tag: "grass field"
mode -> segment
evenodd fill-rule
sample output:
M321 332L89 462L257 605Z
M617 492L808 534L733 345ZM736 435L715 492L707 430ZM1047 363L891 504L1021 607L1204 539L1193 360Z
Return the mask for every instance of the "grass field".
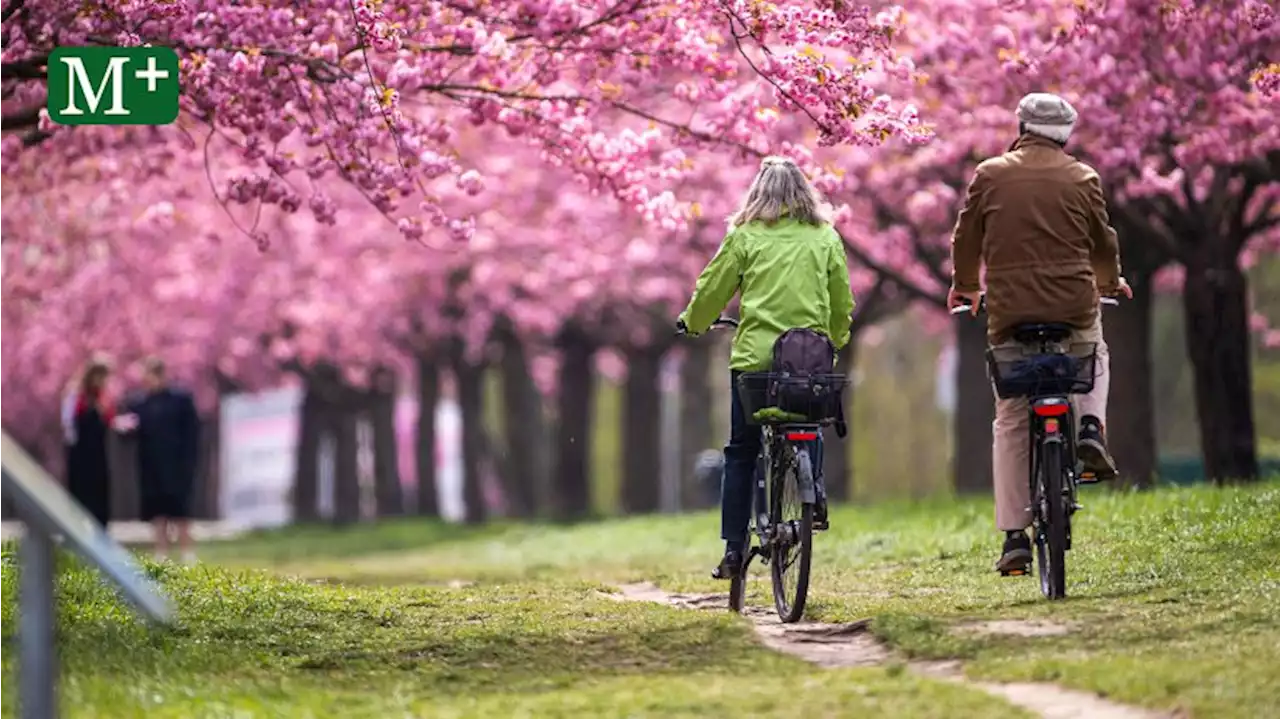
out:
M649 579L671 590L723 590L704 576L718 553L715 517L703 515L630 519L563 527L509 524L466 530L407 520L345 530L298 528L207 547L205 566L152 568L182 605L182 622L176 630L152 630L138 623L89 575L68 569L63 576L62 654L67 666L64 700L71 716L724 716L740 712L761 716L1018 717L1019 711L973 689L916 678L896 667L825 671L759 648L746 621L729 615L610 600L600 593L620 582ZM833 513L833 530L817 540L812 617L832 621L872 617L874 633L912 658L961 658L972 678L1048 681L1104 694L1118 701L1202 717L1266 717L1280 702L1280 483L1240 489L1195 488L1136 495L1088 494L1069 563L1072 598L1051 605L1040 598L1033 579L1001 579L988 570L999 539L990 529L990 503L973 501L843 507ZM962 625L989 619L1050 619L1070 630L1059 636L1012 636L962 632ZM7 555L3 583L4 681L13 681L14 572ZM757 582L749 601L764 605L767 583ZM3 693L4 715L13 713L13 692Z

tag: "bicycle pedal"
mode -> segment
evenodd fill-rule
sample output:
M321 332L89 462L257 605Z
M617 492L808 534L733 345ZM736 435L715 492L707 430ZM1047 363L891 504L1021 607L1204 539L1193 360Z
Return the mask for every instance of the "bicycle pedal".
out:
M1012 569L1010 570L1003 570L1000 572L1002 576L1024 576L1028 574L1028 569Z

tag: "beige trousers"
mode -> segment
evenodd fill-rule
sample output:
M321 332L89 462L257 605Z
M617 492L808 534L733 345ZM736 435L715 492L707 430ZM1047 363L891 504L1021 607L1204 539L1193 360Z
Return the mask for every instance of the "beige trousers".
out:
M1002 531L1014 531L1027 528L1031 524L1030 501L1030 425L1028 402L1026 398L1002 399L997 396L993 426L993 473L997 528ZM1110 374L1108 349L1099 322L1092 327L1074 332L1070 342L1097 342L1096 380L1092 392L1085 395L1073 395L1072 400L1078 431L1080 419L1086 415L1096 416L1105 428ZM1015 342L1000 346L1017 346Z

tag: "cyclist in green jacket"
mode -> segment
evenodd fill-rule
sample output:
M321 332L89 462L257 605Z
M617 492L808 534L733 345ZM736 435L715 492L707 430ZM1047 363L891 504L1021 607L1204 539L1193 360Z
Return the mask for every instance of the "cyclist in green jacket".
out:
M677 325L694 335L707 331L736 293L741 292L740 325L735 335L730 363L732 404L730 438L724 449L724 474L721 491L722 537L725 541L725 554L712 577L728 580L739 570L747 542L753 479L762 441L760 427L748 424L736 381L743 372L768 371L774 343L783 332L793 328L806 328L827 334L839 350L849 342L851 316L854 306L843 242L827 218L817 191L791 159L770 156L764 160L741 205L729 220L729 230L720 248L698 278L691 301L680 317ZM821 451L814 454L819 475L815 525L825 528L827 521L826 493L821 476Z

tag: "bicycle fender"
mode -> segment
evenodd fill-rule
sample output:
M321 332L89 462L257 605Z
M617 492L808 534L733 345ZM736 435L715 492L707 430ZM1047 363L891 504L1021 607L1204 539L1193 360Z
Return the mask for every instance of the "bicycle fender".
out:
M802 502L812 504L816 502L816 493L815 480L812 462L807 449L800 448L796 450L797 478Z

